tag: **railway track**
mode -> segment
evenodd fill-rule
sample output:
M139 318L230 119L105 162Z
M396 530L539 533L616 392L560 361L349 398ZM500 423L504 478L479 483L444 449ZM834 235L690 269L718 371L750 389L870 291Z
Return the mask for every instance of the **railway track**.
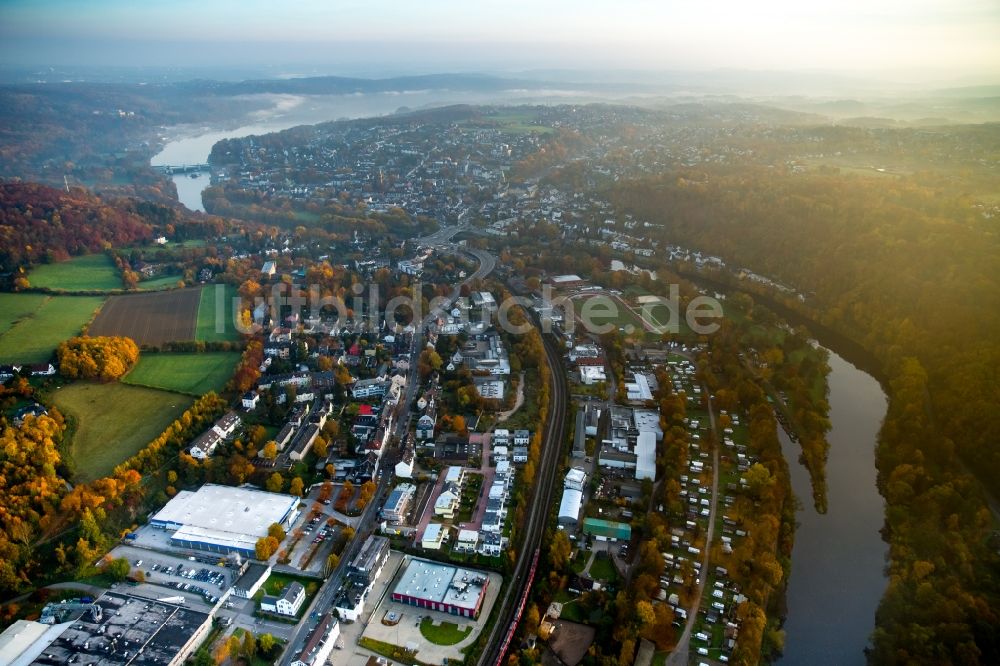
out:
M544 347L552 376L552 397L541 457L538 467L538 484L532 497L526 524L525 537L519 551L507 594L503 595L497 619L493 625L482 654L477 663L481 666L500 666L511 644L529 595L539 560L541 544L553 498L553 490L565 438L565 421L568 391L560 357L552 340L543 336Z

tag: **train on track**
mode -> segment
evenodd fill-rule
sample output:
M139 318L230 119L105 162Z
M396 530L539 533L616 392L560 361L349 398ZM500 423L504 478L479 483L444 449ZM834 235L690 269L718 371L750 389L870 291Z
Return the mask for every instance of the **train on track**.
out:
M541 549L536 547L528 573L527 581L521 596L515 615L508 628L503 642L500 647L495 666L501 666L502 663L516 632L519 623L522 617L533 583L535 577Z

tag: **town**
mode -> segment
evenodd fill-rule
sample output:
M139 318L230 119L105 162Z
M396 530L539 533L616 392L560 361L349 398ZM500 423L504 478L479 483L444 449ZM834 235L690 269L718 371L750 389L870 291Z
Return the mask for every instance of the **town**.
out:
M777 127L767 108L727 107L719 123L693 124L701 110L656 111L599 104L544 107L455 107L324 124L215 143L207 166L213 182L203 195L210 223L182 223L164 208L153 212L173 221L127 247L71 259L64 266L109 280L113 287L66 289L48 263L14 280L20 291L42 290L34 318L56 303L73 317L69 338L0 366L11 427L33 438L41 423L70 424L75 442L95 442L76 462L79 480L60 504L87 525L71 556L59 550L65 596L39 604L37 617L16 620L0 640L0 660L14 664L222 663L229 657L292 665L502 663L521 655L531 663L718 664L781 651L780 600L789 571L795 504L779 439L798 444L818 511L825 508L826 355L818 343L774 313L790 305L809 307L817 295L670 237L662 220L643 214L642 194L614 188L621 180L707 166L762 165L795 175L827 143L840 148L856 139L819 128ZM133 420L113 435L120 444L157 409L163 420L114 461L92 422L131 413ZM129 340L117 369L88 384L88 361L88 340ZM680 192L706 187L708 177L689 170L674 183ZM735 146L780 134L766 155ZM0 341L26 337L19 321ZM87 420L98 403L111 409Z

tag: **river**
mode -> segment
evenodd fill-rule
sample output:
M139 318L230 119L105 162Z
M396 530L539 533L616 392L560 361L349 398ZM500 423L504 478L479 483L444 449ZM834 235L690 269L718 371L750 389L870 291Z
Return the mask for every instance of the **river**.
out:
M514 90L490 92L475 92L456 90L417 90L379 93L304 96L294 95L277 95L255 96L258 100L262 97L271 104L270 108L250 114L245 125L234 129L224 129L208 126L181 126L165 129L167 143L150 161L151 166L206 164L213 145L221 140L275 132L297 126L337 120L380 116L394 113L404 107L415 110L452 104L530 104L581 103L601 100L601 96L570 90ZM201 193L211 184L209 175L201 172L195 179L186 174L177 174L172 177L177 188L179 201L191 210L204 211Z
M782 664L809 664L864 665L863 651L874 628L874 613L888 583L883 573L887 548L879 533L884 521L884 502L876 487L875 449L877 436L888 402L877 380L831 351L829 361L831 369L828 379L831 429L827 435L830 445L826 471L828 491L828 513L820 515L814 510L809 474L798 461L800 449L779 427L779 438L790 469L793 491L800 501L787 597L786 641Z

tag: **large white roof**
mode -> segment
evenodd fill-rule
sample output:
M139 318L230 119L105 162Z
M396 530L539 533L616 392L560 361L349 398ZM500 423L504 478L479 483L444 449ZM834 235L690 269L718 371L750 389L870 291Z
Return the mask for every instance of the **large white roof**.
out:
M296 506L301 499L291 495L267 492L254 489L207 484L196 491L181 491L172 499L153 517L153 521L182 525L174 537L196 540L206 539L244 542L246 537L252 537L251 548L258 538L266 535L270 524L280 523Z
M635 478L655 480L656 434L651 431L642 431L638 436L635 448L636 462Z
M432 601L445 603L464 608L475 609L488 577L485 572L457 567L421 559L413 559L407 567L395 589L395 593Z
M583 497L581 491L576 489L568 487L564 489L558 515L558 518L569 518L573 520L579 520Z

